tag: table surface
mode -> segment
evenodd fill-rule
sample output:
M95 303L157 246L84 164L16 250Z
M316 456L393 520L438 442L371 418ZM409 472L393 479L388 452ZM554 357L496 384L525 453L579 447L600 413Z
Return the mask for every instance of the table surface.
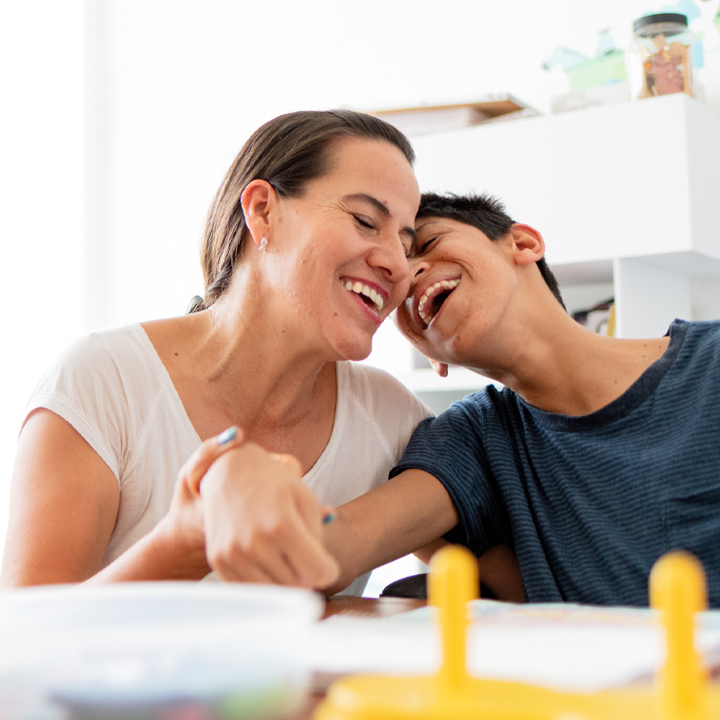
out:
M372 598L352 597L348 596L329 599L326 603L324 619L335 615L376 618L386 617L418 608L427 605L426 601L400 598ZM311 720L315 710L325 696L325 692L314 692L309 695L303 708L287 720ZM312 684L316 687L330 682L332 678L315 679L317 680Z
M323 618L330 617L334 615L344 615L370 617L386 617L418 608L423 607L427 604L425 600L417 600L401 598L368 598L343 596L327 600Z

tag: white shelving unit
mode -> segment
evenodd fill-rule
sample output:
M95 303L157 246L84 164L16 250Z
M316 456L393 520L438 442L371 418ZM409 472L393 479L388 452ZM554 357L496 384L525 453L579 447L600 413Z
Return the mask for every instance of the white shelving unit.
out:
M562 114L495 123L414 138L417 176L422 190L442 192L487 192L502 198L511 217L539 229L546 242L548 263L559 278L569 309L576 309L572 299L593 292L615 294L618 337L647 337L663 335L673 318L700 319L720 316L720 116L684 95L680 94ZM439 379L429 370L414 370L412 351L393 326L386 326L378 337L369 363L385 367L426 399L430 393L470 391L488 384L486 378L455 368L447 379Z

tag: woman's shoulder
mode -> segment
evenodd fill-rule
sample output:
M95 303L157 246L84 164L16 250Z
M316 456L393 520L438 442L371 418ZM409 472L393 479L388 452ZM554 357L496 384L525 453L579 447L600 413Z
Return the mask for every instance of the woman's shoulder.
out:
M135 323L117 327L93 331L79 338L73 340L60 355L59 362L67 362L82 363L88 360L95 362L102 361L103 358L111 360L147 354L147 339L140 324Z
M35 397L44 393L76 396L113 390L126 394L134 388L141 394L157 386L162 380L152 356L152 348L140 325L133 324L120 327L92 332L70 343L45 373L34 393Z
M399 415L416 417L418 422L432 413L403 383L386 371L366 364L351 362L338 362L339 390L342 395L343 391L353 398L370 414L376 417Z

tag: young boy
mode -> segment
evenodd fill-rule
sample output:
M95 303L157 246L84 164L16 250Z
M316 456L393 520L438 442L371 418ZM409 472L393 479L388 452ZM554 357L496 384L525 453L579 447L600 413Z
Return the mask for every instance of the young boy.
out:
M398 310L397 322L404 335L444 374L449 364L467 367L504 384L503 391L491 386L464 399L439 416L422 421L388 483L339 509L340 521L330 534L330 543L347 578L360 566L417 549L435 535L467 545L478 557L501 542L516 553L529 602L571 601L598 604L647 605L647 578L654 562L669 549L685 548L701 559L707 573L710 604L720 607L720 323L673 322L666 337L649 340L607 338L588 331L566 314L553 277L544 264L544 241L536 229L512 222L499 203L491 198L425 195L421 202L410 263L413 281L407 300Z

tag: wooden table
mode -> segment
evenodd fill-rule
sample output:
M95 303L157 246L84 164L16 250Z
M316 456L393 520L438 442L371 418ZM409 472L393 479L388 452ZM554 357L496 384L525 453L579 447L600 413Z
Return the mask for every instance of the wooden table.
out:
M426 601L400 598L365 598L348 596L328 599L323 617L327 618L336 615L375 618L386 617L418 608L427 605ZM325 691L317 691L310 694L304 707L287 720L311 720L315 710L325 696ZM313 687L322 686L326 687L335 677L326 676L322 677L318 676L313 681Z
M401 598L368 598L343 596L329 599L326 604L324 619L335 615L345 615L377 618L390 616L425 606L427 604L425 600L416 600Z

